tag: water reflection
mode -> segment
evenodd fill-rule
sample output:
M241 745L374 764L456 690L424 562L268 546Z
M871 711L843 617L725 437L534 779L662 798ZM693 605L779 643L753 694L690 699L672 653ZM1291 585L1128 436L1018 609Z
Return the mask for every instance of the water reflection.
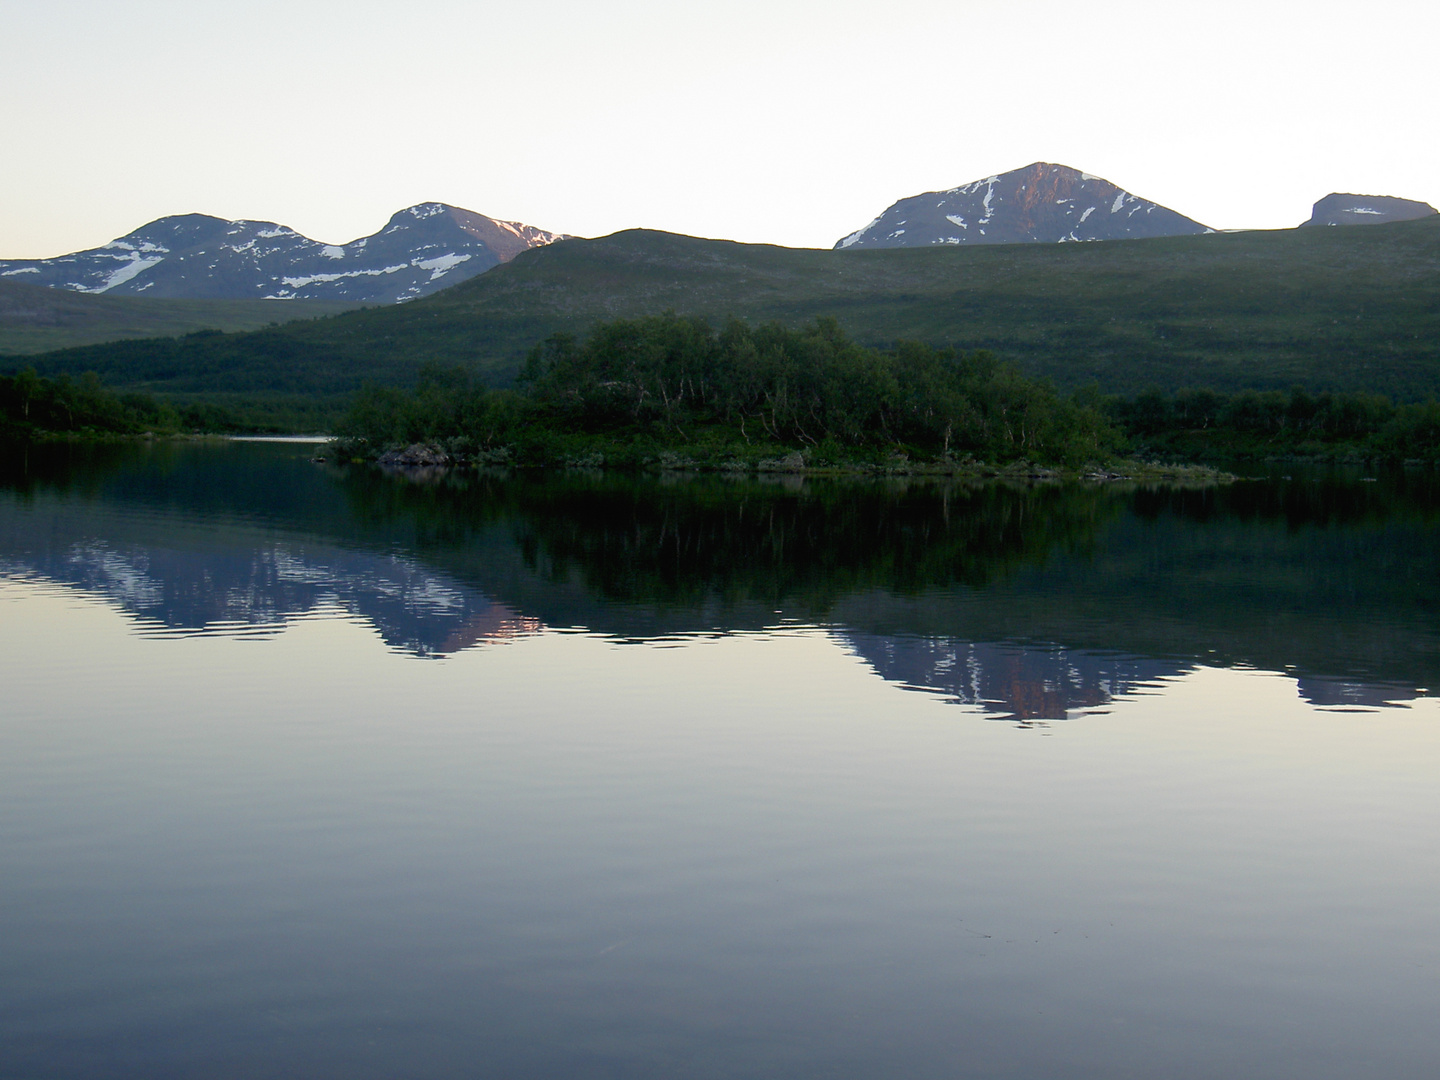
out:
M1194 665L1051 646L969 642L948 638L916 638L849 633L839 635L852 651L868 662L881 677L910 689L932 692L953 703L975 706L995 715L1027 726L1103 710L1115 697L1132 694L1193 669Z
M372 624L390 647L419 656L444 656L478 644L539 632L541 623L403 555L360 552L324 546L299 538L278 538L260 532L246 538L240 529L227 533L227 547L216 548L181 529L165 529L164 522L140 521L163 529L165 537L140 540L131 533L137 522L117 517L107 538L92 535L93 520L71 521L64 515L48 515L42 520L54 546L38 547L31 543L0 558L0 573L37 577L99 596L134 617L138 630L148 635L243 634L250 637L279 634L292 619L330 608Z
M1203 665L1241 665L1291 673L1306 700L1332 708L1375 708L1423 694L1440 671L1440 580L1432 558L1440 508L1433 476L1399 473L1370 484L1340 474L1197 490L913 482L767 481L722 478L628 478L598 475L453 475L418 484L369 472L312 465L303 446L235 445L36 449L6 456L0 495L0 573L39 577L99 596L132 616L141 632L274 634L294 618L333 608L372 625L390 647L426 658L552 629L579 628L618 640L751 631L794 622L823 627L885 679L1023 723L1065 719Z

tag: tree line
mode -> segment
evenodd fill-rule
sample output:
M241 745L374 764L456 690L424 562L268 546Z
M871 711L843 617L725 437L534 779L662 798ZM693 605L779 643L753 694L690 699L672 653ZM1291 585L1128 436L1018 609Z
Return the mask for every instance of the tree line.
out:
M512 391L488 391L459 370L425 369L414 391L369 387L360 393L337 429L348 447L375 452L384 447L419 442L443 443L458 456L511 452L536 463L593 452L608 459L667 451L695 460L743 459L785 450L802 452L815 464L901 454L956 461L1076 463L1108 457L1117 446L1116 431L1095 406L1060 396L1048 383L1028 378L987 352L963 353L908 341L886 350L862 346L849 339L832 318L795 329L774 322L756 327L736 320L717 330L702 319L666 315L601 323L584 340L556 333L531 350Z
M44 434L88 435L127 435L148 432L213 431L235 430L240 422L224 407L215 403L195 402L179 405L139 392L118 393L104 386L93 371L75 379L63 374L53 378L41 376L28 367L12 375L0 375L0 434L16 438Z
M1360 392L1314 394L1300 387L1288 392L1250 390L1229 394L1195 388L1168 395L1152 388L1132 398L1114 397L1102 403L1103 412L1123 431L1131 448L1171 456L1199 458L1225 454L1255 456L1286 454L1330 456L1337 453L1368 457L1433 460L1440 457L1440 402L1395 404L1382 395Z
M277 398L260 408L239 408L222 397L179 401L107 388L95 374L46 378L29 369L0 377L0 437L327 429L335 433L346 456L376 457L388 449L418 443L440 444L452 458L525 464L752 463L800 452L810 465L931 461L1075 465L1127 455L1196 461L1288 455L1440 460L1440 402L1396 404L1375 393L1182 390L1107 397L1092 389L1066 396L986 352L960 352L907 341L884 350L856 344L829 318L799 328L732 321L719 329L700 319L666 315L600 323L584 338L555 333L532 348L512 389L490 389L464 368L424 367L414 387L369 386L355 395L339 420L324 401Z

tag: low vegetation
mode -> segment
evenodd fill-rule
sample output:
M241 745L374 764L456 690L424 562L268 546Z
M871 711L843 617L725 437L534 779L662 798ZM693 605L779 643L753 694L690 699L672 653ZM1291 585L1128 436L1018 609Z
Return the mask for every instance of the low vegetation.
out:
M158 299L142 296L79 293L64 289L25 284L21 278L0 278L0 356L18 357L119 341L165 339L203 331L245 332L300 320L310 320L356 308L356 304L331 301L269 301L257 299Z

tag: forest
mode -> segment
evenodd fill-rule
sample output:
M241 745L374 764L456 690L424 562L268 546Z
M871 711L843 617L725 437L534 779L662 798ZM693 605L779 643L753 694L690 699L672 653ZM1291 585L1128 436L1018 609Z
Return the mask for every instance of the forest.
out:
M539 464L646 464L660 459L693 465L754 464L777 455L800 453L809 465L873 463L915 456L928 460L1077 464L1109 458L1119 446L1117 431L1090 405L1064 398L1047 383L1025 377L987 352L960 353L909 341L887 350L865 347L848 338L832 318L795 330L774 322L756 328L736 320L717 330L701 319L666 315L601 323L583 340L555 333L530 351L512 392L487 390L459 370L427 369L412 393L378 386L364 389L336 428L343 454L364 457L410 443L439 443L452 458Z
M95 373L89 372L74 380L66 373L53 378L42 377L29 367L11 376L0 375L0 436L10 440L59 435L96 437L189 432L223 433L246 430L245 421L220 404L196 401L179 405L142 392L117 392L103 385Z
M367 460L416 443L430 445L451 461L500 464L762 468L783 460L810 468L869 468L891 471L1021 463L1072 468L1122 459L1213 464L1278 457L1411 461L1440 461L1440 402L1396 402L1375 393L1192 389L1106 396L1094 385L1065 394L984 350L967 352L906 341L886 350L856 343L829 317L799 328L732 320L718 329L704 319L670 314L598 323L585 338L555 332L531 349L512 388L494 389L468 368L426 364L412 388L367 385L341 408L322 400L278 400L259 407L218 394L181 399L106 387L94 373L45 377L28 368L0 379L0 438L104 438L146 434L330 431L340 458Z
M1093 386L1066 396L984 351L964 353L906 341L887 351L856 344L829 318L795 331L776 323L755 328L735 320L718 331L703 320L668 315L600 324L585 340L556 334L531 350L513 392L488 390L460 369L427 368L412 391L372 386L361 391L337 427L342 455L365 458L414 443L434 444L454 459L528 464L752 464L799 451L808 465L1029 462L1070 467L1128 456L1163 461L1211 462L1274 457L1433 460L1440 456L1440 403L1395 404L1380 394L1189 390L1167 395L1152 389L1133 396L1104 396Z

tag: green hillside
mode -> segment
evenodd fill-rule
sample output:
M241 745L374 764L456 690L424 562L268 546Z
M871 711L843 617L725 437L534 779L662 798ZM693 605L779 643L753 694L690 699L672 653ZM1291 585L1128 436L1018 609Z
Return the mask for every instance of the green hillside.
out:
M831 315L859 342L884 346L904 338L993 352L1067 388L1096 382L1103 392L1130 394L1150 385L1162 388L1365 390L1404 400L1440 395L1440 217L1371 227L1319 228L1103 243L850 251L799 250L640 231L537 248L488 273L422 300L245 334L89 347L33 358L41 373L97 371L111 384L182 394L346 394L366 380L407 385L424 362L466 366L493 383L507 382L532 344L556 331L582 332L599 320L663 312L799 324Z
M28 355L106 342L176 336L203 330L246 331L301 319L311 319L348 310L356 305L320 301L207 300L148 299L143 297L94 295L26 284L11 280L0 280L0 355Z

